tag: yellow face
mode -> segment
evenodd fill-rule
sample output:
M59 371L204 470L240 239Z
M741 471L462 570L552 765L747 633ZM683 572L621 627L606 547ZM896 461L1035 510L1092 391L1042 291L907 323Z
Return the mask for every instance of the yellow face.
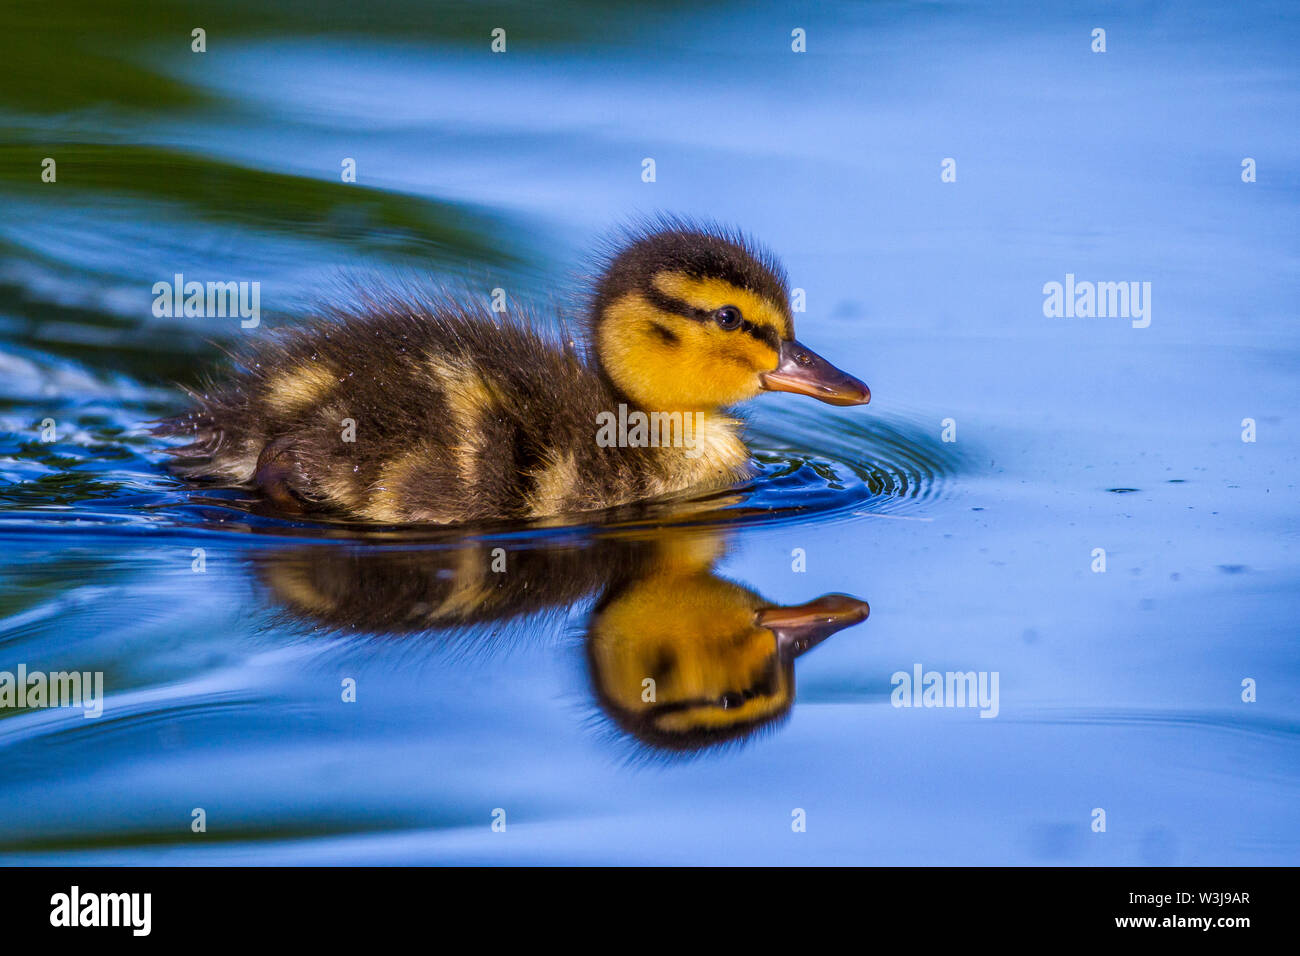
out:
M601 361L616 385L641 407L653 410L712 410L754 398L765 386L761 376L778 368L781 342L794 339L788 303L775 301L721 279L667 270L654 273L645 291L628 291L604 307L596 338Z

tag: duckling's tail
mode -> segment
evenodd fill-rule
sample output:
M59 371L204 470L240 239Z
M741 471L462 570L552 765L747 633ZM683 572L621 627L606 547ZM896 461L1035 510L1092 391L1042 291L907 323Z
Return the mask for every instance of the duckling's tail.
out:
M241 484L252 480L260 450L266 445L266 438L255 424L256 420L236 397L225 395L206 395L187 390L194 404L186 412L154 423L151 432L155 436L189 438L187 443L165 449L171 457L168 467L176 475L192 480L216 480Z

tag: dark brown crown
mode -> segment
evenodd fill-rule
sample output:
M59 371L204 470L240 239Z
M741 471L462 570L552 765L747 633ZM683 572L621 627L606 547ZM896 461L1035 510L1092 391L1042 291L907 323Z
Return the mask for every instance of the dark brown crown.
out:
M613 244L602 274L595 286L592 307L593 325L611 303L629 292L646 293L650 291L652 278L660 272L681 272L695 277L719 279L762 296L788 312L788 284L784 269L768 251L741 234L709 224L664 217L660 217L634 226Z

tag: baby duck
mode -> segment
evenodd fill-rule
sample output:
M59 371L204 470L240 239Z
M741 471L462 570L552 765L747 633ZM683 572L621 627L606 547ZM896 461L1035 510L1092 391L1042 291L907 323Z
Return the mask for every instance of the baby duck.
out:
M281 511L331 513L381 524L536 519L609 508L676 492L724 488L751 473L740 422L725 410L766 390L800 393L837 406L866 404L869 388L796 341L786 279L778 262L747 239L715 228L663 220L632 232L608 259L591 295L584 352L520 318L501 318L479 305L423 294L370 292L348 306L329 308L304 328L289 330L241 360L243 368L230 383L196 396L197 408L160 426L160 433L187 435L191 443L171 450L174 470L183 476L258 487Z

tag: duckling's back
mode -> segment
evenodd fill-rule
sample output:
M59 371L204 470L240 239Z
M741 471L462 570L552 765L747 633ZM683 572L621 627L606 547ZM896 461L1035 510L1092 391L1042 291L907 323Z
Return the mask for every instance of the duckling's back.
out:
M230 385L196 397L197 408L164 424L159 431L191 437L191 443L172 450L175 471L187 477L257 484L285 510L325 509L379 523L436 522L529 518L607 507L664 491L652 449L602 449L594 441L598 413L617 406L613 391L575 349L517 319L495 316L481 307L440 300L383 297L346 312L334 312L281 336L248 358Z

